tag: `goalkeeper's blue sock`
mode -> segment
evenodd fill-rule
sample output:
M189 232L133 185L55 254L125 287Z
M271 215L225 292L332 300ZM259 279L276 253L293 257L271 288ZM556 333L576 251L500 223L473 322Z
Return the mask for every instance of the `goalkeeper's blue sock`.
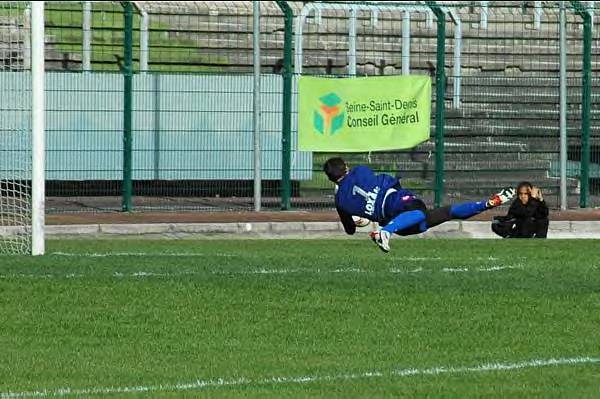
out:
M488 209L486 201L481 201L477 202L469 202L451 205L450 208L450 217L452 218L465 219L480 213Z
M414 210L401 213L393 219L384 227L382 229L392 234L397 231L402 230L417 224L424 224L426 216L424 212L420 210ZM422 231L425 226L421 226Z

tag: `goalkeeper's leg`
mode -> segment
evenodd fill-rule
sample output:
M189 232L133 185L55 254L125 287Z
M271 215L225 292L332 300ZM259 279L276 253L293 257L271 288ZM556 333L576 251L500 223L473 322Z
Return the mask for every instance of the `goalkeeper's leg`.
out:
M467 219L488 209L490 209L486 201L472 202L461 203L428 210L413 210L402 213L387 224L383 229L389 232L404 236L409 235L420 234L430 228L454 219Z
M487 205L487 201L480 201L476 202L468 202L451 205L433 209L427 212L426 222L427 228L430 228L454 219L464 220L476 215L490 208Z
M423 214L423 218L416 223L412 223L410 226L399 229L394 232L397 234L403 236L413 235L422 233L433 227L454 219L466 219L484 211L489 208L485 206L485 201L480 202L471 202L445 206L430 210L426 210ZM389 229L389 227L393 221L384 227L384 229Z
M418 224L414 224L410 227L395 231L400 235L407 235L418 234L425 231L430 228L454 219L462 220L467 219L480 213L487 210L506 203L515 196L515 190L512 188L507 188L492 196L487 200L475 202L468 202L450 205L425 211L425 220Z
M426 227L429 228L436 226L447 221L455 219L464 220L476 215L484 211L506 203L515 196L514 189L510 188L508 189L503 189L500 193L493 195L490 199L476 202L466 202L438 208L428 211L426 219Z

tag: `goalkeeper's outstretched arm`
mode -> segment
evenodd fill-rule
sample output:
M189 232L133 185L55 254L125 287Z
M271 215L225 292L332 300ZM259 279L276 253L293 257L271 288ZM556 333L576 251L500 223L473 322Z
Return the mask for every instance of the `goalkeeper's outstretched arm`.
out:
M335 206L338 213L341 222L342 222L345 232L350 235L354 234L356 231L356 225L351 215L342 210L339 206Z

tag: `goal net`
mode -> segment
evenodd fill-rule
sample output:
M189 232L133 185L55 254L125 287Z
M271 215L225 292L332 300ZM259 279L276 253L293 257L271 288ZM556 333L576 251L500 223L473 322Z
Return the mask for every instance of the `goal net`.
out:
M43 55L43 2L20 2L2 1L0 7L0 254L40 254L44 253L43 240L43 192L44 188L43 169L44 156L43 145L43 126L44 122L43 83L44 68Z

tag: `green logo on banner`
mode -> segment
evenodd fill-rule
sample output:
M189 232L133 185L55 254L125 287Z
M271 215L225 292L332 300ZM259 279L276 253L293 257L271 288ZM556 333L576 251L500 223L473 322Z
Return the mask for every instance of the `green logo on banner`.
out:
M340 104L342 100L333 92L319 98L320 102L320 109L314 112L313 124L316 131L323 135L328 131L330 135L334 135L342 127L344 122L345 112L340 112Z

